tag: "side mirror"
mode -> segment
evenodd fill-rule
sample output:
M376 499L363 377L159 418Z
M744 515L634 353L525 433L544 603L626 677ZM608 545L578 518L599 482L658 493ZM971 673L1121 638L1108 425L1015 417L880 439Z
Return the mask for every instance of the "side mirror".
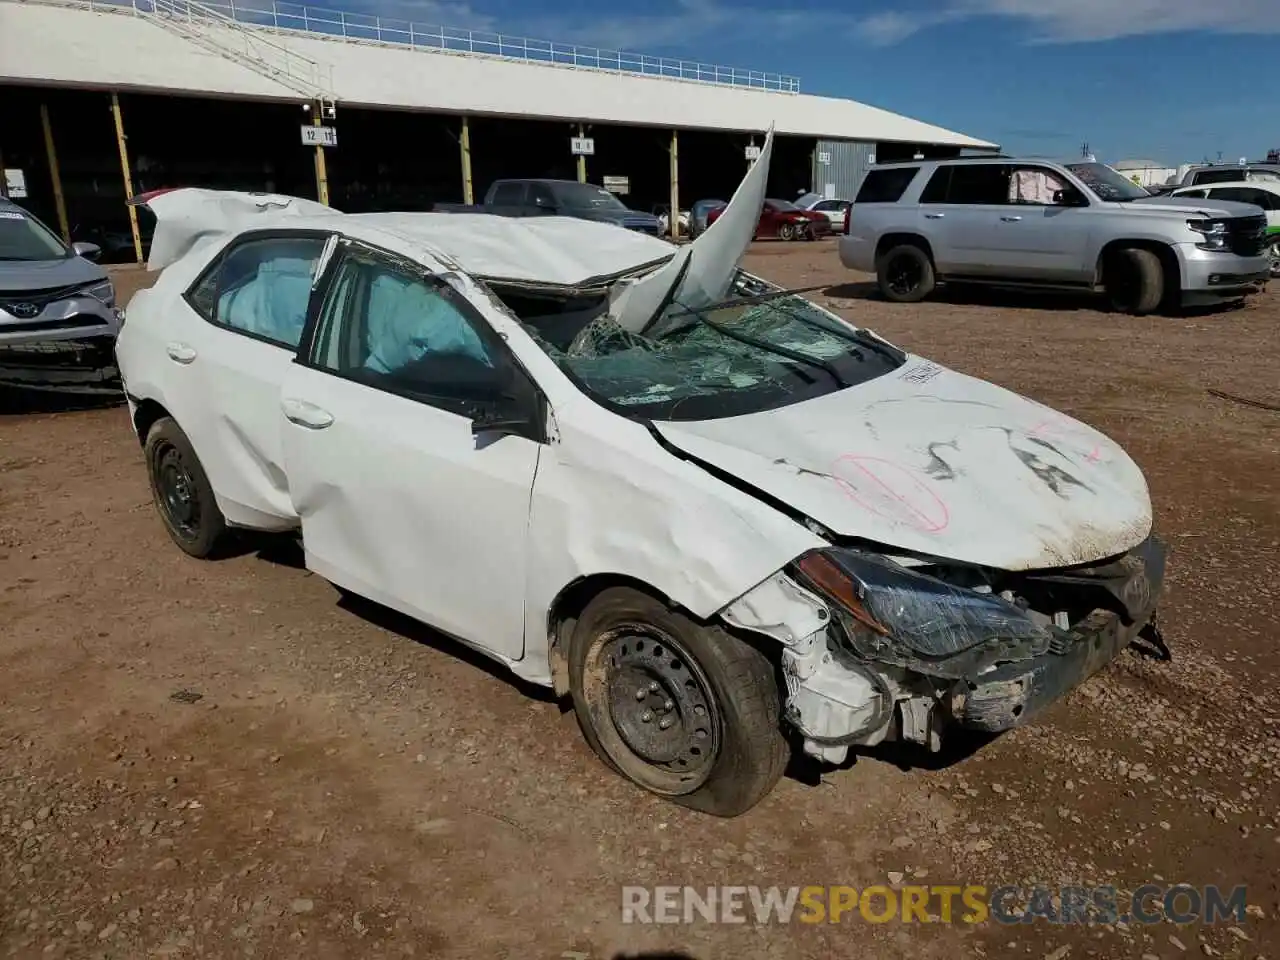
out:
M537 407L537 394L527 379L513 368L504 364L492 369L493 376L484 384L486 396L484 400L476 403L471 417L473 435L487 434L511 434L537 439L534 433Z
M75 242L72 246L73 253L78 256L91 261L96 261L101 254L101 248L96 244L89 242Z

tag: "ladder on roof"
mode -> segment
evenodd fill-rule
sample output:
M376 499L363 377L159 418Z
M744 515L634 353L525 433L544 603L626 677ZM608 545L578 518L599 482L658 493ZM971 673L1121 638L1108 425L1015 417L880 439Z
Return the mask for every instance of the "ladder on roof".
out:
M332 84L332 68L288 49L283 43L271 39L263 30L252 27L196 0L151 0L149 11L142 4L134 3L134 10L137 15L215 54L231 60L283 85L308 101L316 101L331 108L336 100Z

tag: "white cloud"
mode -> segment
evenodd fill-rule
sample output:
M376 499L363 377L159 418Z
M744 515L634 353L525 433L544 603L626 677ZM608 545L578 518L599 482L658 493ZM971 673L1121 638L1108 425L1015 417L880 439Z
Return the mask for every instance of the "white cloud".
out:
M880 0L886 8L876 11L870 2L856 4L861 10L773 8L729 5L735 0L677 0L662 11L588 17L561 15L496 19L465 0L345 0L346 9L419 22L503 33L626 51L678 51L687 57L706 59L715 48L740 39L812 40L825 43L847 39L881 47L895 45L922 31L948 23L985 17L999 18L1023 25L1031 42L1091 42L1136 35L1188 31L1227 33L1280 33L1279 0L924 0L914 8L904 8L902 0ZM653 1L633 7L652 10Z
M1139 35L1179 32L1280 33L1280 18L1276 14L1276 0L1102 0L947 0L933 9L909 13L894 12L866 17L861 22L874 36L884 29L883 18L891 18L893 43L940 22L979 17L998 17L1025 24L1033 42L1092 42Z

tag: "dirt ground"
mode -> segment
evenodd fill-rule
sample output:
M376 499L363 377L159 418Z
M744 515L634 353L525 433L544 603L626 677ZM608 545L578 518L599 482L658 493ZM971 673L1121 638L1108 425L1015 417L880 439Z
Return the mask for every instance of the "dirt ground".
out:
M0 393L0 955L15 957L515 957L594 960L665 951L697 960L773 958L1096 957L1280 957L1280 413L1213 397L1207 389L1280 402L1280 295L1262 295L1243 309L1143 320L1104 313L1088 300L955 292L919 306L888 305L839 266L833 245L758 245L747 266L789 286L825 285L815 297L915 352L1021 392L1094 424L1121 442L1145 470L1171 562L1161 619L1172 662L1127 653L1033 724L981 745L965 740L939 756L879 749L819 778L801 764L750 814L728 822L690 813L632 788L595 760L563 706L427 630L371 605L346 602L283 542L216 564L190 560L169 543L150 501L142 460L123 408L56 409L46 401ZM835 925L623 924L621 886L923 883L1248 885L1247 921L1215 925L873 924L857 918ZM123 270L123 290L149 278Z

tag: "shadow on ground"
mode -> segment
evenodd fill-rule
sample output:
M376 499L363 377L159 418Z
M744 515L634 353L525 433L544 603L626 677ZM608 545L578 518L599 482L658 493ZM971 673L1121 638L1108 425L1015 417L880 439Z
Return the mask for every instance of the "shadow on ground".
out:
M925 301L961 306L986 306L994 308L1027 309L1054 312L1065 312L1086 310L1107 312L1111 309L1105 298L1097 295L1064 291L988 286L971 284L942 284ZM821 290L822 295L834 300L878 300L887 304L874 281L859 281L833 285ZM1169 318L1187 318L1218 315L1239 310L1247 303L1244 299L1204 306L1167 308L1155 315ZM893 305L910 308L915 304Z
M80 393L67 391L39 390L0 384L0 417L6 416L69 413L123 406L125 399L124 394L118 386L100 391Z

